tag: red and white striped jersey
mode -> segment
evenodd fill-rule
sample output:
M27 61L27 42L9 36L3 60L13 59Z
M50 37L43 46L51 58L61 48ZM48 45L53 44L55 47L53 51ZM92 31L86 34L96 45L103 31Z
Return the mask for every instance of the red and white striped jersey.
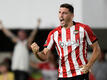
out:
M72 77L79 75L80 75L84 74L81 72L79 67L82 65L83 65L87 64L88 60L87 62L87 42L90 45L92 45L97 39L95 35L93 33L90 27L84 24L77 22L76 21L75 25L74 25L69 28L65 28L60 26L50 32L48 36L47 40L44 46L45 46L49 49L51 49L55 47L56 47L59 57L59 66L58 71L59 77L63 78Z

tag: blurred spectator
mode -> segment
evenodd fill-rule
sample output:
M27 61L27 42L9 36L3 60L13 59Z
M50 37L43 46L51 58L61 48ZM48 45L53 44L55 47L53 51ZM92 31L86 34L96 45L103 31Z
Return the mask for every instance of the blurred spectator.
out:
M43 80L57 80L57 75L58 77L57 72L57 67L56 60L57 62L56 55L53 54L55 53L50 52L48 60L49 61L37 63L31 62L31 66L36 69L40 69L42 73L43 77Z
M27 80L28 79L29 65L29 55L28 48L30 44L31 44L34 39L35 36L37 32L37 29L40 25L40 19L38 19L38 21L37 28L33 30L28 38L27 39L27 35L25 31L23 30L19 30L17 36L16 36L8 30L5 28L4 27L1 21L0 23L0 27L1 29L7 37L8 37L15 43L16 43L13 53L12 62L12 67L11 67L15 74L15 80Z
M4 62L8 63L8 70L11 71L11 59L10 58L6 58L5 57Z
M93 66L92 70L94 75L96 79L97 80L107 80L107 61L105 57L106 57L104 52L102 52L99 57L98 60L97 62L96 60L96 62Z
M0 70L1 74L0 75L0 80L14 80L14 74L13 73L8 71L9 65L8 63L4 62L0 64Z

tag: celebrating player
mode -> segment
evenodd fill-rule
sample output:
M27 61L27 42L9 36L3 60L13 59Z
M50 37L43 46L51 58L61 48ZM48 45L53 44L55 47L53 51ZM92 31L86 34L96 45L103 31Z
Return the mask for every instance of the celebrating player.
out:
M31 46L33 53L40 59L44 61L47 60L48 56L49 49L50 50L52 50L55 46L56 48L58 53L59 59L59 66L58 71L59 75L58 76L58 80L89 80L88 75L89 70L96 60L100 53L101 52L100 49L97 39L95 35L89 26L78 22L74 22L73 20L74 14L74 9L72 5L68 4L62 4L60 7L59 12L59 16L60 24L62 24L55 29L53 30L49 33L45 46L44 44L45 49L44 47L43 51L39 52L39 46L34 42ZM91 46L93 50L91 58L90 58L88 62L87 58L87 44Z

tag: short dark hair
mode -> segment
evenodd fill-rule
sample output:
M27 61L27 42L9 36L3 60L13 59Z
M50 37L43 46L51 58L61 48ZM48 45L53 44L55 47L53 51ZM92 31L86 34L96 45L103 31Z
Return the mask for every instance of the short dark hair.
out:
M61 3L60 8L63 7L69 9L70 12L73 13L74 13L74 8L71 4L65 3L63 4L62 5Z

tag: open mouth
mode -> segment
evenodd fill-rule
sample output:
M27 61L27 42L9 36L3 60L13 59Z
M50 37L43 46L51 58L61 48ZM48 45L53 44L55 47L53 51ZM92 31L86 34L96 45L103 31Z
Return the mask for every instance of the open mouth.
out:
M60 22L64 21L63 17L62 19L61 17Z
M60 18L60 23L63 27L65 25L65 21L64 18Z

